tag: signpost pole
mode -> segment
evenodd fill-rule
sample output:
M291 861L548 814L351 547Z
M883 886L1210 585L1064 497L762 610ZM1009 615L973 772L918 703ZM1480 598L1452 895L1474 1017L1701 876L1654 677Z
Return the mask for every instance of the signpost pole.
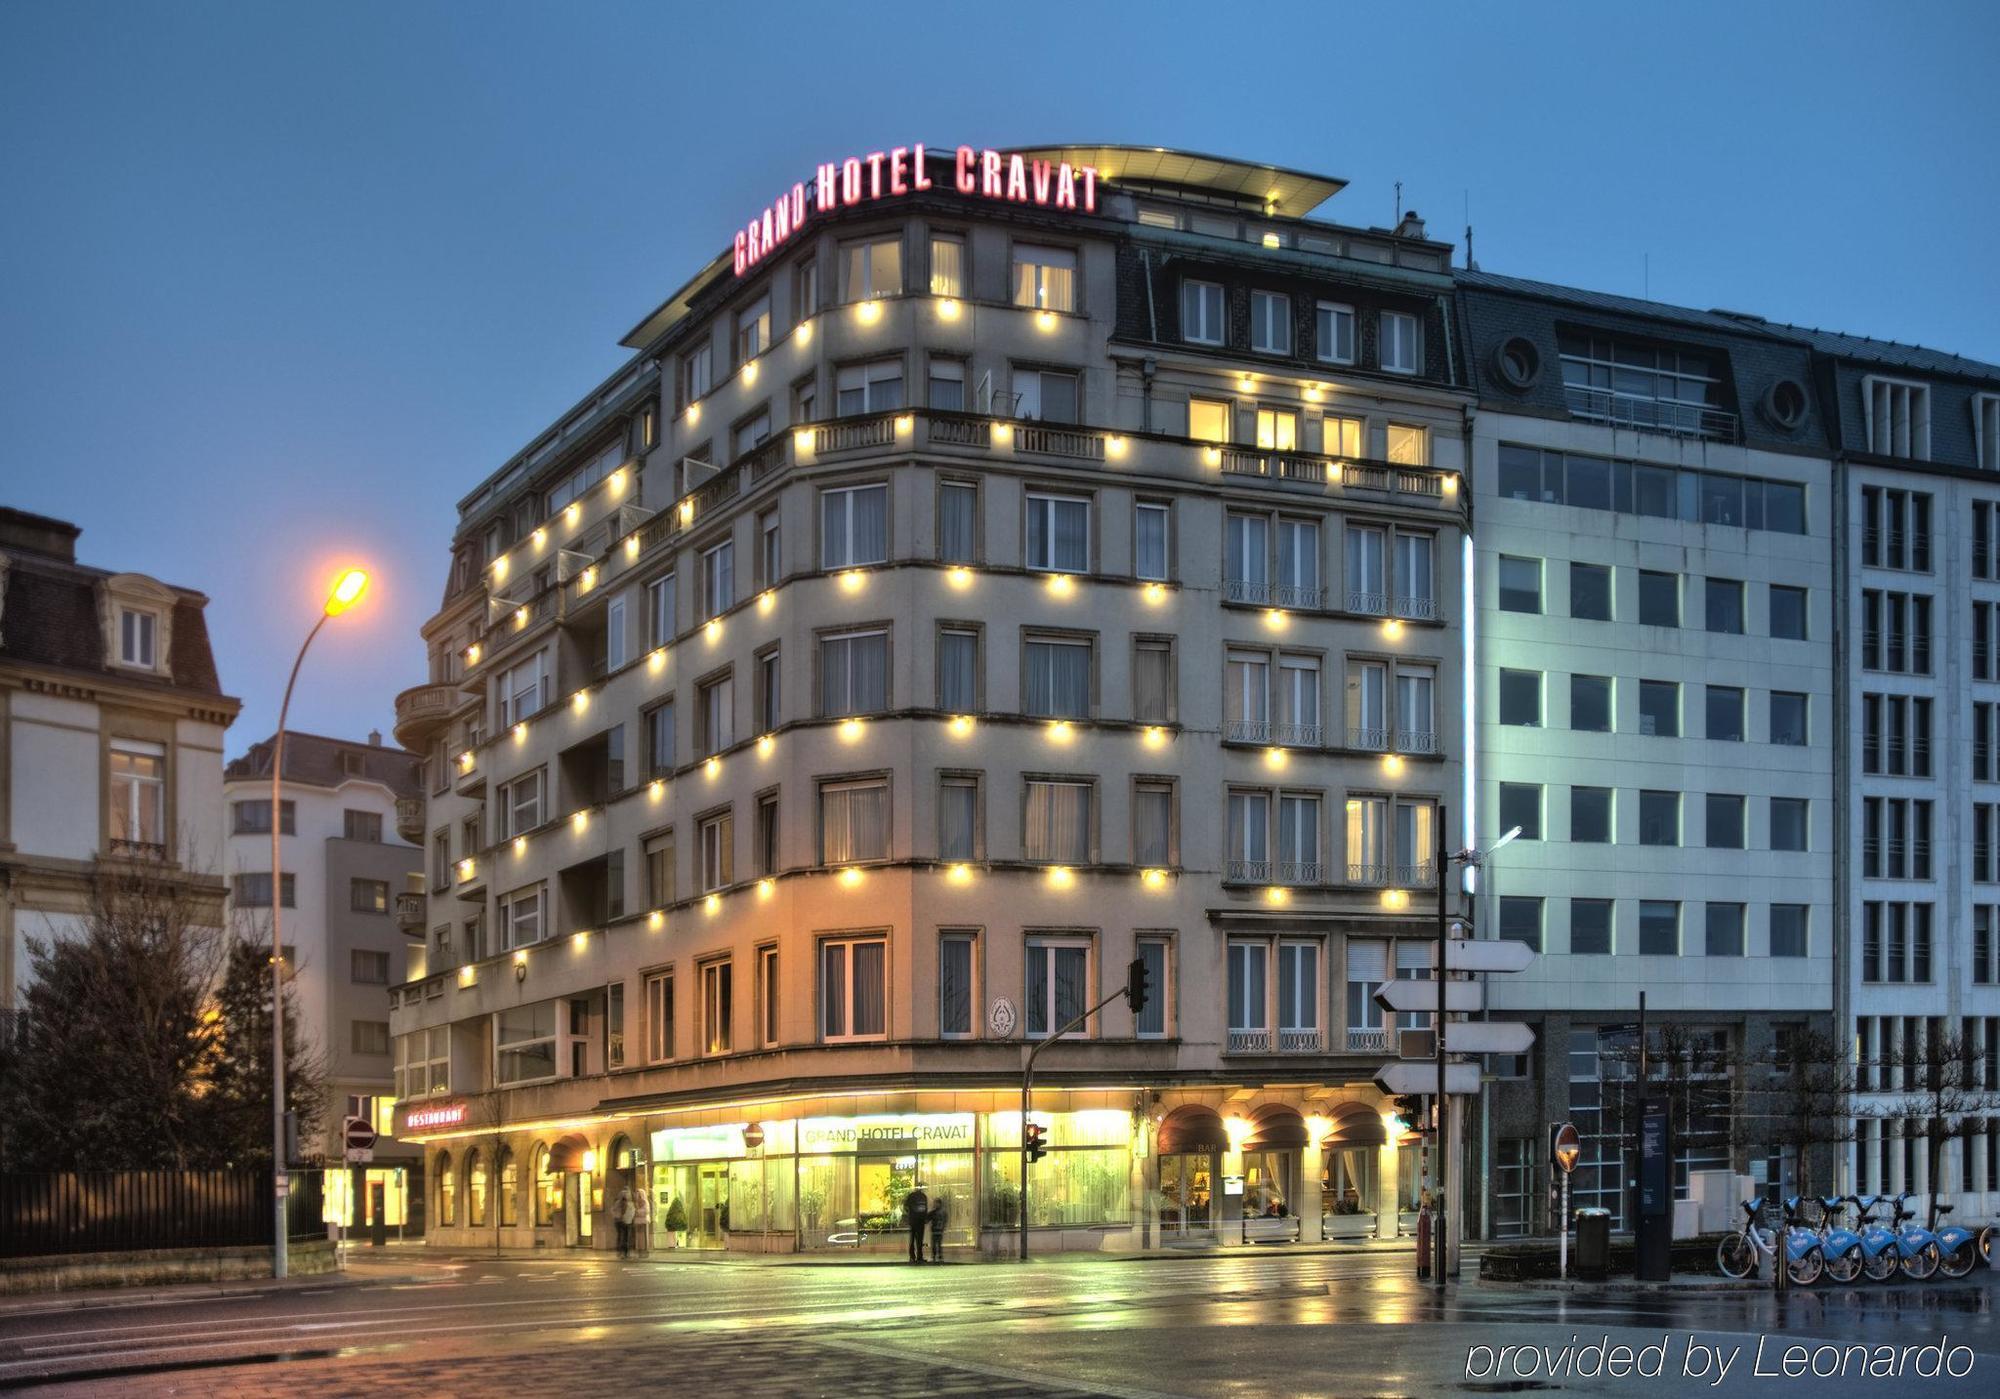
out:
M1564 1171L1561 1178L1561 1212L1559 1220L1559 1279L1566 1279L1568 1246L1569 1194L1569 1173Z
M1024 1262L1028 1260L1029 1177L1028 1140L1033 1075L1035 1062L1043 1050L1086 1022L1112 1001L1126 995L1126 989L1121 987L1080 1013L1060 1028L1033 1046L1027 1056L1023 1073L1021 1111L1021 1166L1019 1240L1019 1260Z
M1436 928L1438 952L1436 974L1438 981L1437 1009L1434 1028L1435 1055L1439 1097L1436 1132L1438 1152L1435 1284L1440 1294L1445 1290L1450 1252L1446 1241L1448 1227L1456 1227L1456 1219L1447 1216L1444 1209L1450 1175L1450 1115L1445 1106L1446 1072L1446 988L1449 978L1447 951L1448 936L1446 903L1449 866L1446 855L1445 830L1448 814L1442 803L1436 810L1434 872L1437 884Z

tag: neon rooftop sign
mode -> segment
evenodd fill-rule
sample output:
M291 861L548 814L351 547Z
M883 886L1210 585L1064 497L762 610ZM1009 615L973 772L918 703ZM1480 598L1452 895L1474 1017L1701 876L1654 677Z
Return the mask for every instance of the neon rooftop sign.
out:
M934 188L923 144L820 164L810 187L800 180L734 234L734 272L739 277L795 235L812 213L828 212ZM960 195L1091 213L1096 210L1098 172L1094 166L1057 162L959 145L953 159L953 186Z

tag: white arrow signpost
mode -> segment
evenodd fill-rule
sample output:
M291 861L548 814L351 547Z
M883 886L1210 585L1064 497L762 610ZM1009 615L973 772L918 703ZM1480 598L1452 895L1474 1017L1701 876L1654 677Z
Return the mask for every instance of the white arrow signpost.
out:
M1449 1047L1452 1052L1462 1054L1496 1054L1507 1055L1527 1053L1535 1043L1535 1029L1526 1023L1503 1021L1470 1021L1452 1024L1449 1031Z
M1536 955L1528 944L1517 939L1479 940L1454 939L1447 942L1447 962L1449 971L1467 973L1512 973L1527 970ZM1435 968L1437 958L1434 944L1430 949L1429 963Z
M1434 1013L1439 1009L1441 989L1435 980L1392 980L1380 986L1374 996L1377 1005L1387 1011L1406 1013ZM1477 983L1452 981L1445 984L1442 991L1443 1007L1449 1013L1465 1014L1476 1013L1483 1008L1482 988Z
M1401 1061L1385 1065L1375 1077L1374 1083L1382 1092L1394 1095L1413 1094L1436 1095L1438 1081L1436 1065L1425 1061ZM1469 1063L1447 1063L1445 1076L1447 1094L1476 1094L1480 1089L1481 1065Z

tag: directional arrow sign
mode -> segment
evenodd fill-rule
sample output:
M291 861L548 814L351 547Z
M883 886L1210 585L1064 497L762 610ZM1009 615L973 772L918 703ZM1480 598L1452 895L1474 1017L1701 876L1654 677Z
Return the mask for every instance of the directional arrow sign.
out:
M1457 940L1447 941L1447 964L1450 970L1459 972L1510 973L1523 971L1531 965L1536 954L1527 943L1514 939L1484 940ZM1436 966L1435 944L1431 945L1430 966Z
M1533 1026L1519 1022L1495 1021L1452 1022L1447 1026L1446 1043L1449 1052L1465 1054L1520 1054L1528 1052L1536 1041Z
M1374 1079L1375 1084L1384 1094L1436 1094L1438 1078L1436 1065L1417 1062L1397 1062L1383 1066ZM1481 1066L1471 1063L1453 1063L1446 1066L1446 1091L1452 1094L1475 1094L1480 1090Z
M1374 995L1375 1003L1385 1010L1408 1013L1437 1012L1440 991L1435 980L1404 980L1398 979L1382 984ZM1478 983L1452 981L1445 985L1445 1010L1451 1013L1476 1013L1483 1008L1482 990Z

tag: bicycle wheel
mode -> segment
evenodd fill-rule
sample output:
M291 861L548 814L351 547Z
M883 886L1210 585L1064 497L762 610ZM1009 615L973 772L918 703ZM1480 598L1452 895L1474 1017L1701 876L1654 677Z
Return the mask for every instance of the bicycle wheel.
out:
M1825 1258L1825 1273L1828 1280L1838 1284L1849 1284L1855 1281L1862 1271L1863 1257L1861 1246L1857 1243L1850 1243L1845 1249Z
M1978 1260L1975 1240L1967 1239L1954 1249L1941 1255L1939 1262L1939 1270L1942 1276L1951 1279L1962 1279L1970 1273Z
M1872 1256L1864 1257L1863 1274L1871 1281L1879 1283L1887 1282L1897 1274L1899 1266L1899 1255L1895 1246L1891 1243Z
M1991 1248L1994 1232L1994 1226L1990 1224L1981 1228L1978 1235L1978 1250L1981 1261L1991 1263Z
M1903 1273L1914 1280L1922 1281L1927 1280L1937 1271L1939 1264L1939 1250L1934 1240L1912 1253L1902 1256L1901 1266Z
M1719 1242L1717 1253L1717 1265L1724 1275L1733 1279L1741 1279L1749 1276L1755 1265L1756 1253L1741 1232L1726 1237Z
M1824 1267L1824 1260L1819 1248L1816 1244L1798 1258L1788 1262L1788 1272L1793 1285L1811 1286L1820 1280Z

